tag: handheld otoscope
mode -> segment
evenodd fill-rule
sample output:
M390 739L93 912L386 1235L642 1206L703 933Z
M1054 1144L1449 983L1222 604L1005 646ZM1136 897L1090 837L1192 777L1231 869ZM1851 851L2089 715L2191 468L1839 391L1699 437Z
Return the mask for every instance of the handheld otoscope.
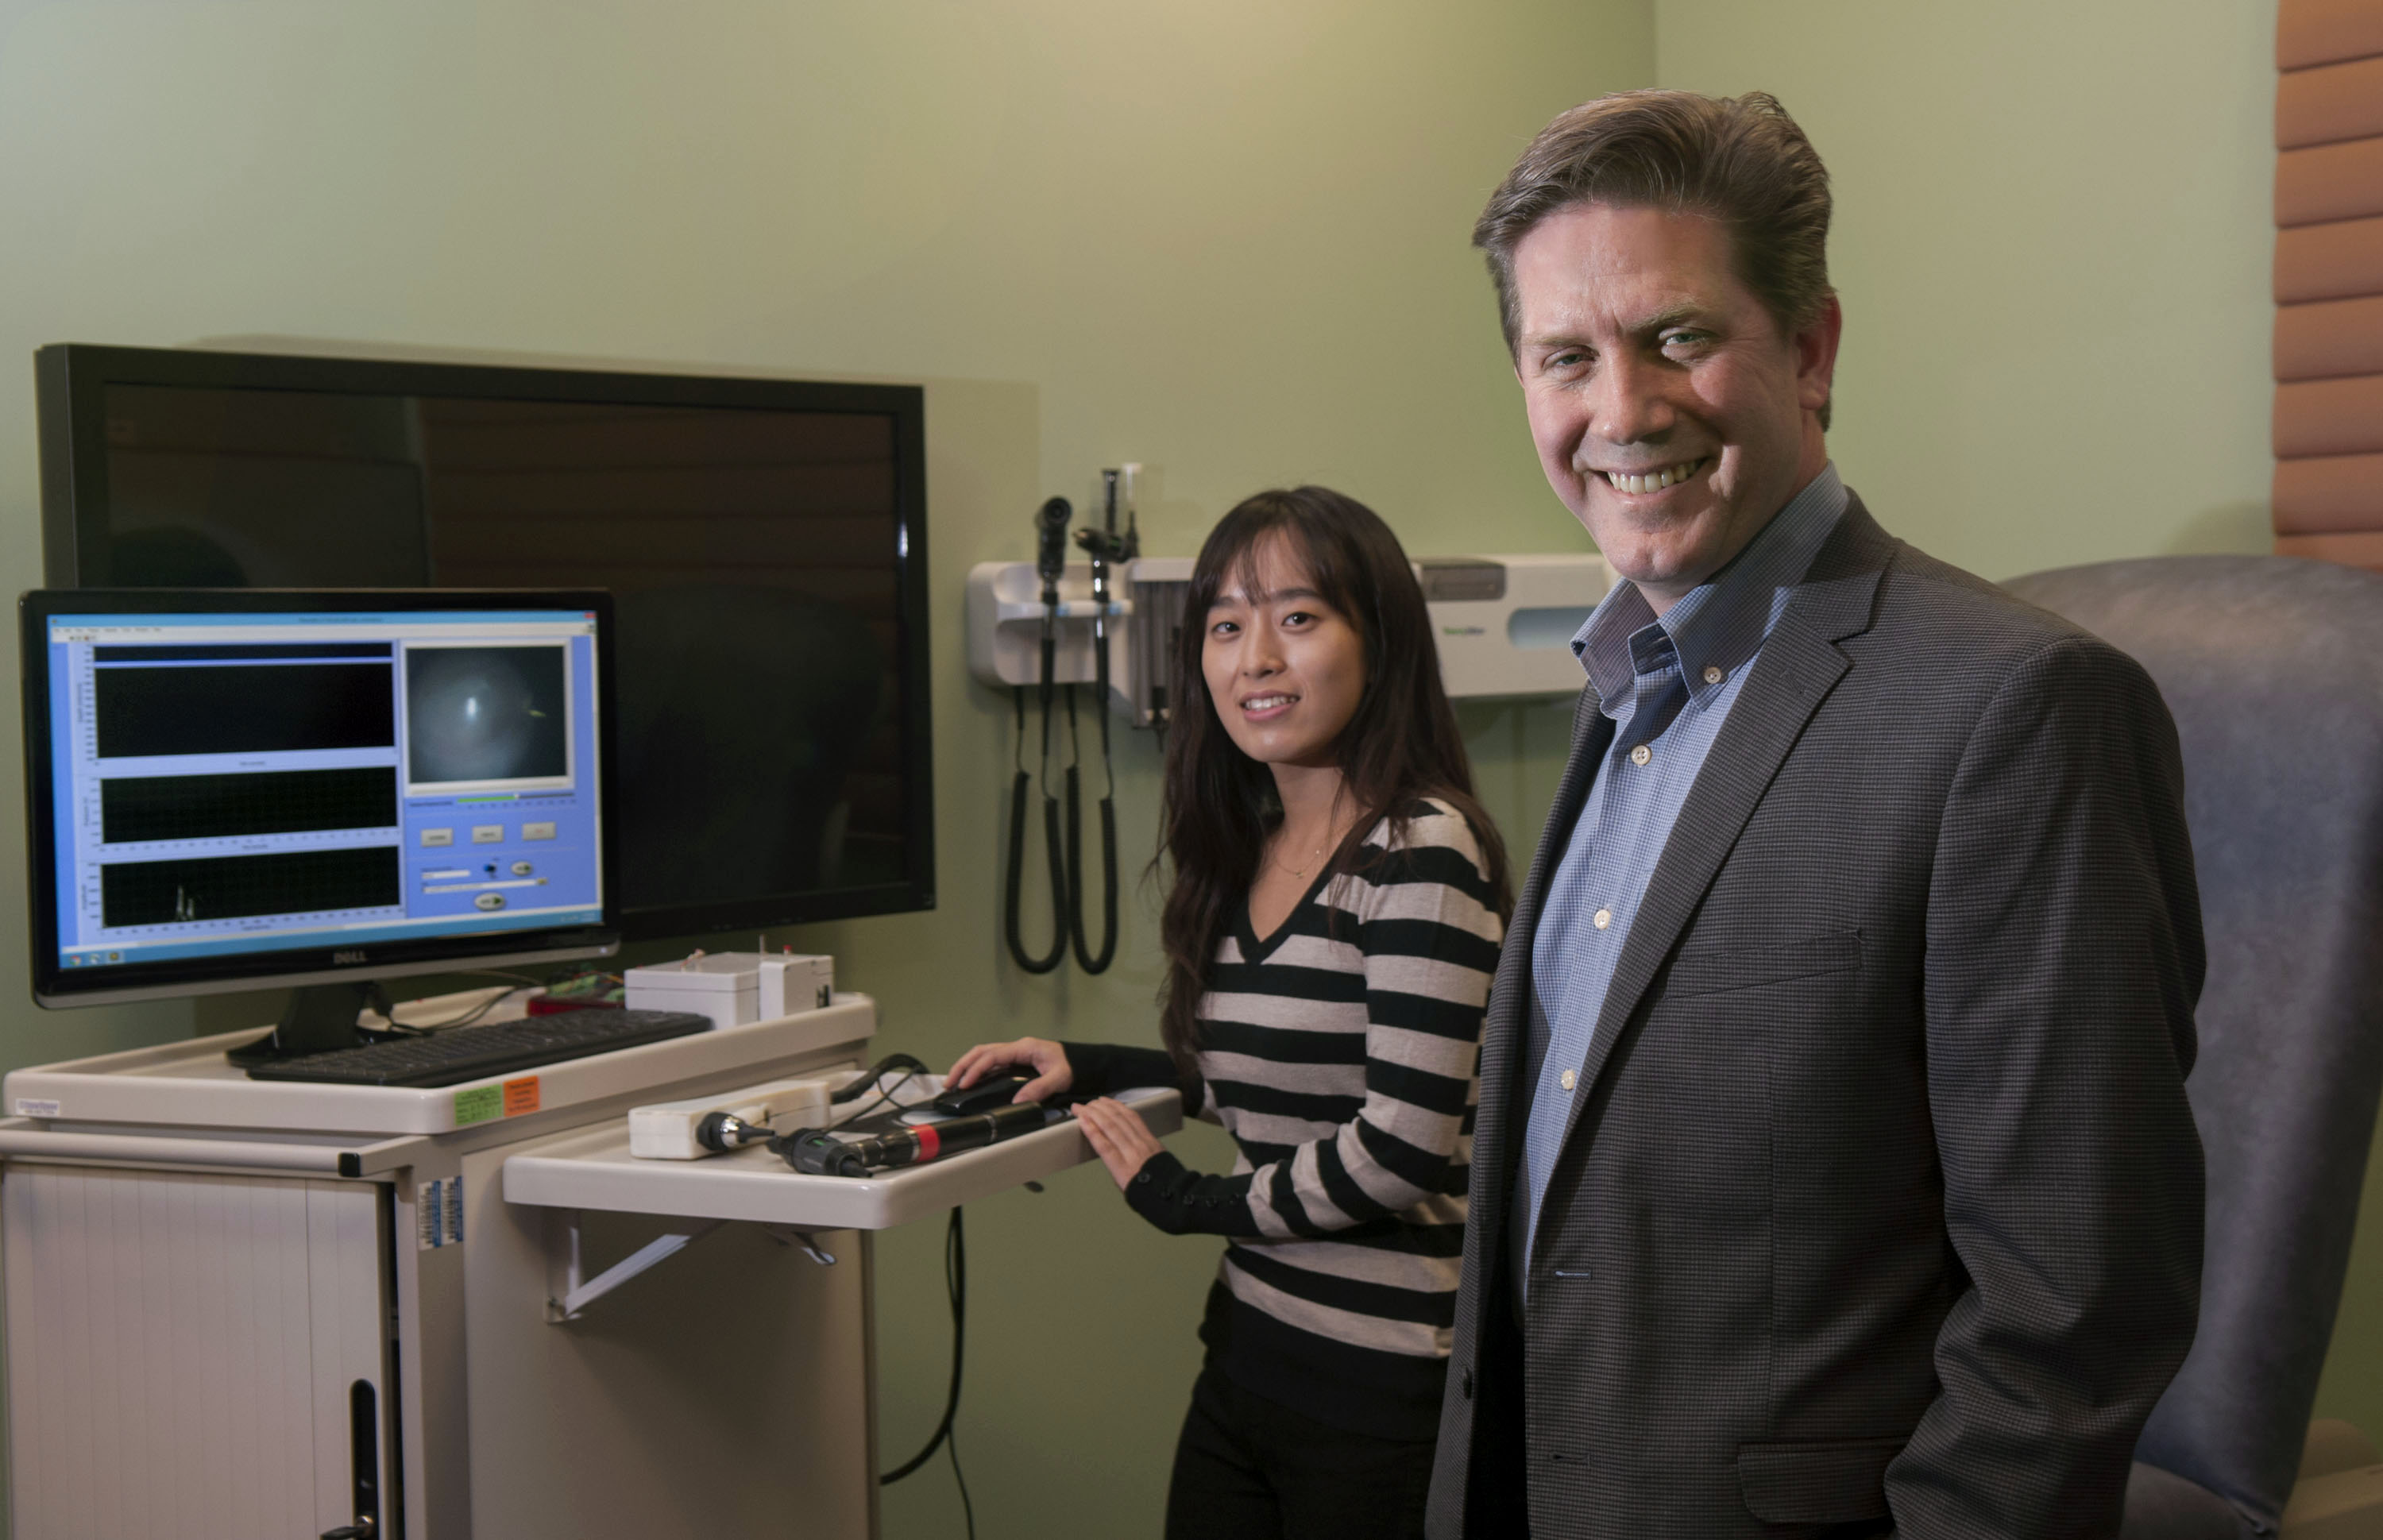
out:
M828 1095L831 1105L848 1104L873 1091L876 1099L858 1110L864 1113L873 1110L880 1102L892 1103L895 1092L913 1077L929 1073L926 1064L907 1053L894 1053L883 1057ZM700 1146L714 1152L729 1152L748 1144L772 1140L778 1136L766 1119L747 1118L726 1111L715 1111L706 1115L697 1126L694 1138ZM884 1077L895 1071L904 1073L891 1087L883 1085Z
M1084 914L1079 768L1072 762L1067 770L1067 887L1072 901L1068 917L1077 964L1088 974L1103 973L1114 959L1118 941L1118 870L1109 702L1111 681L1109 626L1113 610L1114 567L1139 557L1139 541L1132 487L1139 465L1104 470L1104 521L1102 530L1080 529L1074 538L1091 558L1094 600L1093 634L1095 700L1105 785L1099 803L1102 841L1103 891L1102 944L1096 954L1090 948ZM1128 528L1122 536L1117 528L1121 492L1127 513ZM1071 738L1075 722L1072 693L1069 709Z

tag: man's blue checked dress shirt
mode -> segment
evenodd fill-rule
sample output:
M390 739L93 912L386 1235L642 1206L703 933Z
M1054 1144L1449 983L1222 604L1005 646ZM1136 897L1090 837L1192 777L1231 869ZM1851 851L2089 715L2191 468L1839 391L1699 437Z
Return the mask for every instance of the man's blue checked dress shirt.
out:
M1832 463L1783 509L1727 567L1678 600L1660 620L1634 583L1619 581L1571 642L1616 731L1550 882L1532 946L1533 1028L1550 1042L1531 1100L1514 1198L1521 1222L1512 1227L1516 1299L1524 1298L1539 1210L1571 1113L1575 1089L1617 960L1673 826L1761 647L1847 504L1846 490Z

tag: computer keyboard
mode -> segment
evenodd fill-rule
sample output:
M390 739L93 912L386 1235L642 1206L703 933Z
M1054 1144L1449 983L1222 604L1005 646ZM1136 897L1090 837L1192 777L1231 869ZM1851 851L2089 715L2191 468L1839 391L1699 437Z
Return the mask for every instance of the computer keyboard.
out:
M331 1084L409 1087L444 1086L683 1036L712 1028L709 1017L684 1012L602 1007L442 1029L421 1037L405 1037L252 1066L247 1072L252 1078Z

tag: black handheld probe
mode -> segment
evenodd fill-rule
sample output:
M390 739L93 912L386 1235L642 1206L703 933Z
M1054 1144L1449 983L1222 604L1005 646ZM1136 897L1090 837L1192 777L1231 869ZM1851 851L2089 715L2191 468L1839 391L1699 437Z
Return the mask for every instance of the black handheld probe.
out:
M1011 1104L984 1114L940 1120L876 1136L846 1140L822 1129L799 1129L770 1140L770 1147L800 1174L865 1177L873 1171L922 1164L950 1153L978 1148L1037 1130L1046 1125L1045 1111L1039 1103Z

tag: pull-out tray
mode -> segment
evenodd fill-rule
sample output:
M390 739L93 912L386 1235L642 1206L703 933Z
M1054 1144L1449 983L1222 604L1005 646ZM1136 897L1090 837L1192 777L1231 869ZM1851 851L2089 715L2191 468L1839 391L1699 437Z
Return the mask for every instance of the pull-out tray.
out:
M867 1178L805 1176L793 1171L777 1156L759 1145L698 1161L648 1160L631 1156L626 1121L544 1140L503 1163L503 1196L508 1202L537 1206L770 1223L809 1230L883 1229L925 1217L1095 1158L1087 1139L1072 1119L994 1145ZM1145 1088L1122 1091L1117 1099L1139 1112L1155 1135L1163 1138L1182 1127L1180 1095L1173 1089Z

